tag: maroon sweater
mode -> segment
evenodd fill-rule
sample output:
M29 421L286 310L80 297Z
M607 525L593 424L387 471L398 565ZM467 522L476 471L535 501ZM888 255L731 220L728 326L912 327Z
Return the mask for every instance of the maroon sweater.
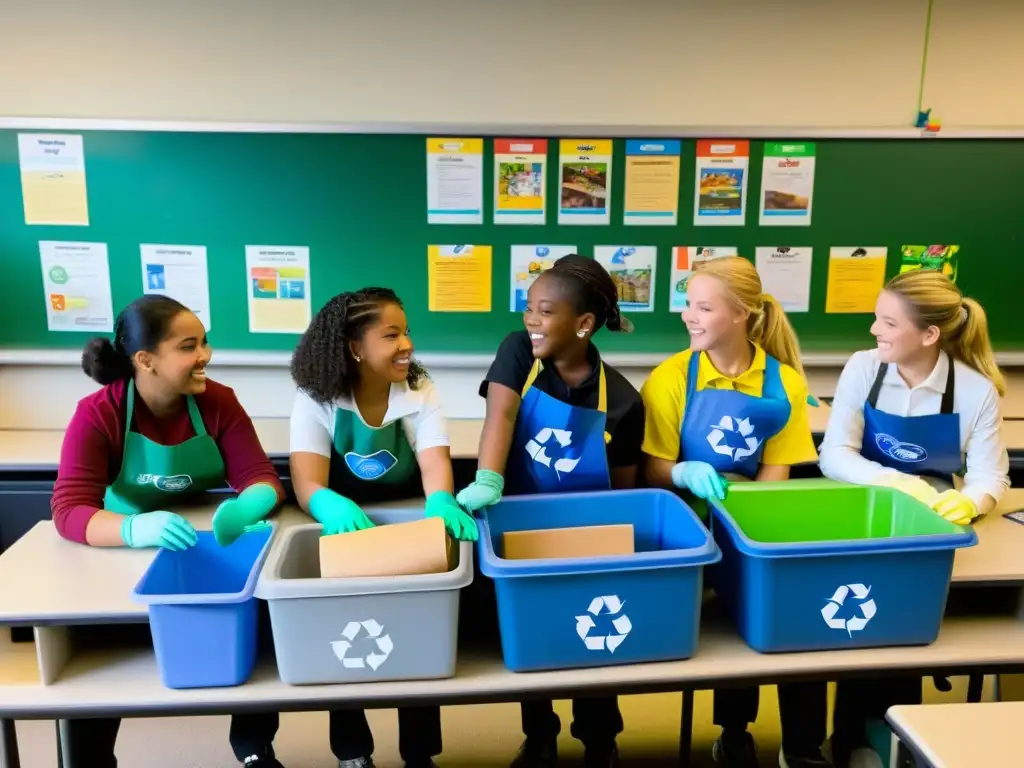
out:
M57 477L51 501L52 515L58 532L67 539L85 543L88 521L102 506L106 487L114 482L121 469L126 415L127 379L106 386L81 400L65 434ZM207 433L216 441L224 460L226 480L237 493L256 483L266 483L273 486L283 501L284 495L278 476L260 444L251 420L230 388L208 379L205 393L194 396ZM195 435L187 408L181 408L174 416L162 419L155 416L137 395L132 430L160 444L170 446L181 444Z

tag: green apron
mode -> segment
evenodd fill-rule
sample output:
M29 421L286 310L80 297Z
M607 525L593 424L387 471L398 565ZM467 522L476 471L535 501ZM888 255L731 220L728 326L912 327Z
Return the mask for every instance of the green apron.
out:
M130 514L164 509L174 504L187 495L223 486L225 479L225 466L218 446L213 438L209 436L193 396L186 396L186 401L195 436L178 445L165 447L131 430L134 414L135 396L135 382L128 382L125 434L121 469L113 484L107 487L104 497L104 509L121 514Z
M406 436L402 420L377 428L368 426L357 411L336 408L329 483L331 489L359 503L415 497L422 495L421 478L415 453Z

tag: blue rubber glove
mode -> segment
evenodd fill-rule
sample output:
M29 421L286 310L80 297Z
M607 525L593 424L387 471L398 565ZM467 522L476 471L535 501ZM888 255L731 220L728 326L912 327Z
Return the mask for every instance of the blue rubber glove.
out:
M425 508L425 517L440 517L444 522L446 528L451 535L461 541L476 541L478 537L477 523L473 517L459 506L454 496L446 491L436 491L427 498Z
M212 527L217 542L223 546L227 546L239 538L244 532L270 526L264 519L278 503L278 494L274 487L265 483L257 483L246 488L237 497L224 501L218 508L212 520Z
M160 547L173 551L181 551L196 545L198 538L195 529L189 522L179 515L168 511L155 511L151 512L132 514L124 519L121 526L121 536L126 545L132 548Z
M475 481L460 491L456 497L457 503L466 510L471 513L483 508L496 504L500 501L504 487L504 480L501 475L493 471L485 469L480 469L476 471Z
M688 490L698 497L705 500L710 499L724 500L727 489L727 483L709 463L696 461L678 463L672 468L671 475L673 483L676 487Z
M351 500L327 488L322 488L311 496L310 503L310 513L322 526L322 535L324 536L361 530L374 527L374 523L370 520L359 506Z

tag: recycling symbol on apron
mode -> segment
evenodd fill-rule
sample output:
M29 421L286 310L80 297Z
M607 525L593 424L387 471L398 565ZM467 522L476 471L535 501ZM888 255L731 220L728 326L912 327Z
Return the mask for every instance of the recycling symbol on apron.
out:
M728 415L723 415L717 424L712 427L707 436L707 441L715 452L738 462L755 454L760 446L761 442L754 434L755 429L748 418L737 419Z
M557 474L567 474L572 472L580 462L580 458L574 458L564 457L553 460L547 453L546 448L553 440L563 451L572 445L572 432L568 430L544 427L538 431L537 435L526 443L526 450L534 461L554 469Z

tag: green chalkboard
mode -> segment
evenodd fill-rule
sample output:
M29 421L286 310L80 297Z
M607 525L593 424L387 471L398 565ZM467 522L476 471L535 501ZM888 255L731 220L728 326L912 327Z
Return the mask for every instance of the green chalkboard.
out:
M598 339L605 350L665 353L687 345L679 317L667 311L672 245L733 245L750 258L758 245L810 246L814 248L811 312L791 316L806 350L850 350L870 344L868 315L824 315L829 246L888 246L890 275L897 269L901 244L955 243L961 245L960 285L988 308L994 341L999 349L1024 349L1024 338L1013 310L1021 305L1024 211L1024 142L995 140L820 140L812 227L757 227L757 203L763 142L751 142L751 174L746 227L692 227L694 140L683 141L679 227L623 227L624 141L615 141L612 225L560 227L556 225L557 173L549 173L549 219L545 226L427 225L424 135L191 133L185 132L84 132L90 215L89 227L26 226L23 216L16 131L0 131L0 256L4 300L0 305L0 347L79 347L84 334L47 332L38 243L41 239L107 242L115 310L141 294L140 243L207 245L211 284L212 343L219 349L288 350L297 337L248 333L244 245L309 245L314 311L335 293L369 284L392 286L404 299L419 350L491 353L502 336L521 322L508 308L510 245L575 243L588 256L596 245L657 245L659 252L656 313L632 315L637 332L630 336L605 333ZM493 311L485 315L427 312L427 244L485 243L494 247ZM485 162L485 222L491 221L492 162ZM557 141L550 141L549 169L557 169ZM485 142L485 155L492 157L492 141Z

